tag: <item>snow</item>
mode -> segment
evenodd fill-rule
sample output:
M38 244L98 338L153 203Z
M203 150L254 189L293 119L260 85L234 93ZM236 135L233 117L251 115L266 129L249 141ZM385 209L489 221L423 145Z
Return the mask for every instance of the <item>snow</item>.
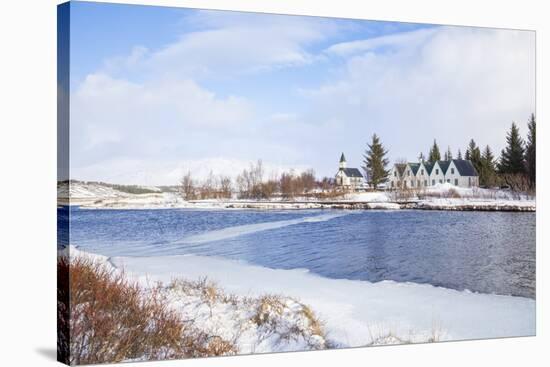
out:
M536 203L534 198L524 194L519 194L506 190L457 187L449 183L439 184L420 190L417 194L412 196L405 202L393 201L391 192L387 191L360 192L346 194L343 198L320 200L309 198L296 198L292 201L286 201L279 198L273 198L269 200L254 200L220 199L185 201L177 192L162 192L142 194L131 194L119 191L110 187L96 183L71 182L70 189L70 204L90 208L115 209L153 209L176 208L213 209L248 209L271 210L310 209L324 209L328 208L349 209L383 209L387 210L408 209L470 210L503 210L536 211ZM58 195L62 198L66 197L67 191L66 185L60 185L58 189Z
M239 354L285 351L295 351L327 348L328 343L318 321L312 318L309 307L290 297L275 295L252 297L248 296L238 296L226 293L214 283L202 277L195 281L187 281L178 276L178 279L163 279L163 286L161 290L170 307L180 314L182 320L199 333L219 337L228 342L236 344ZM101 255L81 251L72 246L68 249L63 250L59 253L65 255L69 252L72 258L83 257L106 266L117 273L123 270L114 260ZM138 282L144 291L143 297L146 297L151 288L157 286L157 279L146 274L132 273L124 275Z
M350 193L345 196L345 201L364 202L377 203L381 203L390 201L390 198L387 192L381 191L376 191L372 192L366 192Z
M223 240L249 234L272 229L281 228L288 226L303 223L320 222L327 221L347 214L344 213L331 213L329 214L324 214L295 219L251 224L235 226L217 230L209 231L205 233L196 235L189 236L178 242L178 244L200 243Z
M324 323L329 338L336 346L357 346L385 344L402 341L421 342L431 340L456 340L535 335L535 300L526 298L459 291L428 285L387 281L375 283L353 280L324 278L302 269L287 270L266 268L242 262L213 257L183 255L179 256L139 257L115 257L108 259L109 263L145 284L155 281L161 281L166 284L176 278L195 280L205 277L215 282L228 293L243 297L256 297L266 294L283 294L287 303L286 315L294 318L293 310L301 304L308 304ZM243 310L243 303L236 306L220 305L194 316L211 330L216 329L230 336L234 334L235 323L249 311ZM250 344L251 340L258 337L257 330L238 339L239 346L244 351L294 350L304 347L303 343L282 346L274 343ZM83 255L106 261L105 257L84 253L73 248L70 256ZM177 307L179 302L192 302L192 299L181 298L173 304Z

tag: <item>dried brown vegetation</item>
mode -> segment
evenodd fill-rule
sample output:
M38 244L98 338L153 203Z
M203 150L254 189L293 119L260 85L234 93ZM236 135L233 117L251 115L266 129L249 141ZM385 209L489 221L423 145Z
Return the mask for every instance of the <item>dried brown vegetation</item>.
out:
M137 284L126 279L123 273L112 270L103 265L82 257L70 260L62 255L58 260L58 356L61 361L72 365L82 364L108 363L132 360L152 360L230 354L236 353L236 346L218 337L205 334L182 320L174 310L170 309L158 286L145 290Z

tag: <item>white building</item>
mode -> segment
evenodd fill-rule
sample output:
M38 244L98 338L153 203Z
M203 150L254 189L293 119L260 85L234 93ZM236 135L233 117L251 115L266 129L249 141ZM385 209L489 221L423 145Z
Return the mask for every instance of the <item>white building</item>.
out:
M390 188L394 189L403 187L406 188L420 188L433 186L437 184L449 183L459 187L472 187L479 186L479 180L478 173L470 160L455 159L446 161L437 161L433 163L424 162L418 163L396 163L390 172L389 183Z
M341 188L348 190L354 190L363 185L364 182L363 177L359 169L355 168L347 168L347 163L345 158L344 153L342 153L339 164L339 169L335 176L336 185Z

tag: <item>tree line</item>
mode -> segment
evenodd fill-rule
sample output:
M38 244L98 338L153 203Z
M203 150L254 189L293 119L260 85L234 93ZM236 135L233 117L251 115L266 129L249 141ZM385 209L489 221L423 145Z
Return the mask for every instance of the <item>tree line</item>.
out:
M506 146L501 152L500 157L496 158L489 144L481 149L472 138L463 154L459 148L455 158L470 160L478 173L480 185L490 187L506 185L515 190L521 191L534 190L536 186L536 117L532 113L527 124L528 132L526 140L521 137L518 127L514 121L506 136ZM369 184L375 188L388 179L389 174L387 153L378 136L374 134L364 153L364 159L362 168ZM453 160L454 156L449 146L442 156L435 138L433 144L430 148L427 157L421 152L418 157L419 161L432 163L442 160Z
M311 169L298 173L293 170L279 174L273 174L266 179L262 160L258 160L256 163L250 164L249 168L243 169L233 181L229 176L216 175L211 171L204 181L195 179L189 170L181 179L180 186L181 194L185 200L210 199L228 199L236 192L238 199L252 199L256 200L267 199L278 196L284 199L290 199L300 196L326 196L338 194L333 179L326 177L320 180L316 179L314 170Z

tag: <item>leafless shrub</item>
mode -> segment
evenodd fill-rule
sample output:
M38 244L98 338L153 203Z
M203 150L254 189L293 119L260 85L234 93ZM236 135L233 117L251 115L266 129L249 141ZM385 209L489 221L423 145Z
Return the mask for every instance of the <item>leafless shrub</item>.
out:
M136 359L147 360L167 359L199 356L218 355L222 353L234 354L236 347L228 342L214 338L184 323L176 312L170 308L159 286L145 290L137 284L127 280L122 272L116 272L99 263L81 257L70 260L62 255L58 260L58 310L59 316L58 344L62 361L71 364L85 364L110 363Z
M447 196L445 197L452 198L461 198L461 196L459 192L455 189L454 188L450 188L446 193Z
M523 193L529 197L535 197L535 192L530 181L528 175L524 174L504 174L499 177L509 187L512 192L515 199L521 199Z

